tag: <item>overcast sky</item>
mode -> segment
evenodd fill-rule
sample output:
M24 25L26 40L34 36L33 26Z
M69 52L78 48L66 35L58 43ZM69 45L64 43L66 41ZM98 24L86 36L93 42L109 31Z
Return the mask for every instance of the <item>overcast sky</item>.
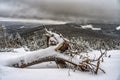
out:
M6 17L23 18L29 18L42 19L46 19L63 20L73 21L84 20L92 20L107 21L120 22L120 0L0 0L0 17Z

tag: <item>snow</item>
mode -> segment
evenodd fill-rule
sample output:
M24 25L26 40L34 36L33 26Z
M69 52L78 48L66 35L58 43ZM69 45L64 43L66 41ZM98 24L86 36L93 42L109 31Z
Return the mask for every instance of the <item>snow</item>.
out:
M18 53L22 53L26 52L25 49L26 48L20 47L22 48L17 48L13 50L14 52Z
M101 28L92 28L92 30L101 30Z
M20 61L24 61L24 63L27 63L25 64L30 63L32 62L40 59L40 58L52 56L66 59L66 60L71 61L71 59L67 56L63 54L61 54L58 52L57 52L54 50L56 46L54 46L44 49L30 52L26 52L28 53L20 57L17 57L7 61L7 64L4 65L10 65L10 66L14 64L19 63L19 66L21 66L22 62ZM79 64L79 59L73 58L72 61L73 62L77 64ZM23 53L25 53L24 51ZM21 53L21 52L20 51L20 53Z
M22 28L24 28L24 26L19 27Z
M82 25L84 26L80 26L84 29L88 29L97 30L101 30L101 28L95 28L91 25Z
M74 63L78 65L80 62L80 60L78 56L75 57L71 59L68 55L62 54L59 52L55 51L55 48L64 41L62 37L61 37L57 34L54 33L50 31L45 30L48 32L48 35L54 35L51 40L58 41L58 44L55 46L51 46L47 48L34 51L27 51L23 48L19 48L15 49L11 52L0 52L0 80L89 80L120 80L120 63L119 65L120 59L120 50L115 50L107 51L107 55L109 56L110 55L112 56L110 58L106 57L104 57L104 62L101 62L100 66L106 73L104 74L103 72L99 71L97 75L93 74L89 72L74 71L70 69L58 69L55 63L56 62L47 62L34 65L24 68L15 68L12 66L11 65L18 63L20 67L22 63L21 60L25 63L27 64L45 57L53 56L64 59L68 61L74 62ZM92 52L88 52L88 56L91 59L98 58L100 55L101 54L100 51L93 50ZM82 53L80 54L86 55L87 53ZM103 52L105 51L103 50L102 50Z
M50 53L51 51L53 52L53 50L50 50L54 48L54 46L52 47L47 48L47 50L43 49L35 51L30 52L25 52L22 48L16 49L14 50L17 52L1 52L0 55L0 80L81 80L79 79L86 80L116 80L120 80L120 63L119 65L120 59L120 50L114 50L108 51L108 55L112 55L111 56L110 58L106 57L105 58L103 63L101 63L101 67L107 72L105 74L101 72L98 73L98 75L92 74L88 72L73 71L68 69L57 69L55 63L53 62L48 62L35 65L25 68L24 69L11 67L6 66L7 63L8 65L10 61L11 63L11 59L15 59L17 57L21 57L25 56L29 54L29 59L30 61L33 56L32 55L32 54L36 54L37 55L33 57L35 58L39 57L40 52L45 54L47 52L48 52L51 54L57 54L57 52L55 53ZM91 58L95 56L94 55L95 53L96 57L100 55L100 52L98 51L93 51L88 53ZM46 55L40 55L40 57L44 56ZM39 52L39 53L35 53L38 52ZM22 52L23 50L23 54Z
M55 35L49 39L52 41L56 41L54 42L58 43L57 46L64 42L63 38L61 37L59 37L61 36L53 32L49 31L46 29L45 29L47 33L46 35L50 35L48 36ZM66 40L67 40L67 39L66 38Z
M120 26L119 26L115 28L117 29L115 30L120 30Z

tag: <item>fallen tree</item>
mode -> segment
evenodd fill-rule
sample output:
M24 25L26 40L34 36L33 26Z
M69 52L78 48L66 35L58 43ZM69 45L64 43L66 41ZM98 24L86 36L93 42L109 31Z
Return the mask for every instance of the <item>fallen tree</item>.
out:
M73 50L71 44L72 46L72 43L61 35L57 34L47 30L48 29L45 29L47 40L46 45L47 43L48 48L36 51L33 51L25 55L14 59L9 61L8 64L9 62L8 66L14 66L12 67L22 68L36 64L44 62L53 61L55 61L58 67L61 68L65 68L70 67L75 70L85 71L89 71L96 74L98 73L98 70L102 71L104 74L105 72L104 70L100 68L100 64L101 60L105 54L106 53L101 51L101 55L96 59L91 59L88 57L83 56L81 57L80 56L82 55L78 53L77 50ZM81 58L79 58L78 58L74 56L78 56ZM95 62L96 64L96 65L94 64Z

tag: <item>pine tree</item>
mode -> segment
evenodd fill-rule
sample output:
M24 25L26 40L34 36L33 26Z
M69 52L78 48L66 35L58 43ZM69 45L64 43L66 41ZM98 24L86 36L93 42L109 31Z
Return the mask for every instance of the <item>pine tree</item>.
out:
M21 47L22 45L22 41L21 43L22 39L19 33L17 32L14 39L15 43L15 47Z
M13 34L10 34L7 38L8 47L13 47L14 43L14 39Z
M4 48L8 47L7 46L6 35L7 37L6 28L3 24L1 27L1 29L3 37L4 41L3 39L4 43Z

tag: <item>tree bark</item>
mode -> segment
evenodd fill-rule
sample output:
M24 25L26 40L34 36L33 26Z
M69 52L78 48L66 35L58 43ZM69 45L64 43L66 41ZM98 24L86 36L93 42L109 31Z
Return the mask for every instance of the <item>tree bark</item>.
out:
M44 62L53 61L63 64L62 66L66 67L64 66L68 67L67 66L66 62L76 66L79 65L66 59L54 56L47 56L49 57L44 57L39 59L35 61L30 62L32 63L28 63L26 64L22 59L21 61L21 65L19 67L19 63L16 63L11 66L13 66L19 68L23 68L34 65L40 63Z

